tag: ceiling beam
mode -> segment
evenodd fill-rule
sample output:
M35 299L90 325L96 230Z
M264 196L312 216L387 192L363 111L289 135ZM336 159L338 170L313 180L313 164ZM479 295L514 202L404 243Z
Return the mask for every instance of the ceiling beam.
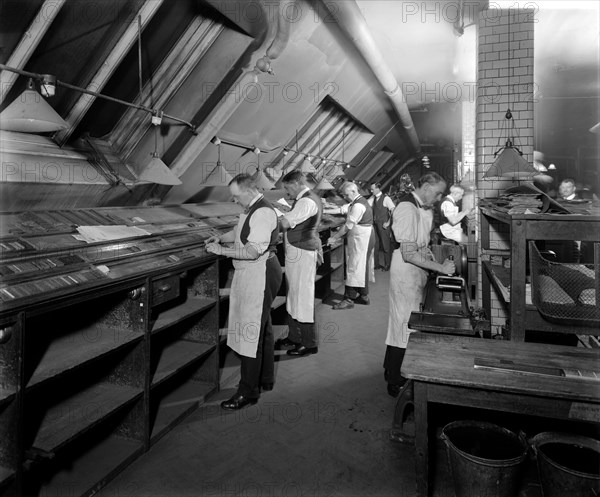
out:
M383 166L394 154L389 150L381 149L383 150L374 150L375 154L357 173L353 179L356 180L365 180L374 175L377 171L383 167Z
M378 182L383 184L389 174L393 167L401 161L397 157L393 155L383 162L380 167L369 175L364 178L363 181L367 181L369 185Z
M17 46L6 63L6 65L17 69L23 69L45 34L64 4L66 0L45 0L26 32L23 35ZM3 70L0 74L0 104L2 102L14 84L18 76L18 73Z
M132 22L105 59L101 67L92 78L86 87L87 90L100 93L118 66L137 40L138 36L138 22ZM54 140L61 146L63 146L76 128L94 102L96 97L82 93L74 104L65 120L69 124L68 128L55 133ZM147 25L163 2L163 0L147 0L140 9L135 17L136 20L139 16L141 20L142 29Z
M145 85L141 94L136 99L135 103L154 109L163 109L180 87L222 31L223 25L197 15ZM133 153L134 149L151 126L149 116L129 107L125 112L110 134L108 139L116 152L126 159Z

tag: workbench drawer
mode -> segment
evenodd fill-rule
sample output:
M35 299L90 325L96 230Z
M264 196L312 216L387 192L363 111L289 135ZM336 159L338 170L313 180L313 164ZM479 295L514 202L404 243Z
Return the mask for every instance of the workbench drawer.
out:
M153 305L158 305L178 297L180 293L180 275L172 275L167 277L157 279L152 282L152 301Z

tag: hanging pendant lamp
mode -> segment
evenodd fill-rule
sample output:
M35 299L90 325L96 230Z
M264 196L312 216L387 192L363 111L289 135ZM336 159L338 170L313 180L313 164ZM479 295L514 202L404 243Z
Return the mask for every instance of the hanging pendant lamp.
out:
M331 190L335 189L331 183L330 183L326 177L323 177L316 186L315 189L320 190Z
M508 93L508 106L501 127L498 145L503 138L505 141L504 145L499 147L494 154L494 161L482 177L488 179L529 179L538 174L538 171L523 157L523 153L515 144L515 140L518 139L518 131L510 107L512 95ZM509 8L508 27L508 63L509 71L514 71L512 60L512 54L511 45L514 41L511 37L511 14ZM511 83L511 73L509 72L508 77L508 89L512 88Z
M273 189L274 183L270 180L269 180L260 166L260 155L261 151L256 146L253 151L257 156L257 170L253 178L255 182L257 188L264 191Z
M158 184L173 186L182 184L181 180L171 170L162 160L158 153L158 129L162 122L163 115L163 111L154 111L151 118L151 124L154 129L155 144L152 159L140 173L138 179ZM142 56L141 49L142 45L141 36L141 16L138 15L138 77L140 100L143 94L142 75Z
M173 186L182 184L181 181L161 159L158 153L158 129L161 119L153 117L152 123L154 128L155 138L155 148L152 155L152 159L144 169L138 176L139 180L165 185Z
M216 144L218 148L218 157L217 162L215 167L207 176L202 183L202 186L223 187L227 187L233 179L232 177L225 168L222 164L221 159L221 142L218 138L212 139L212 143Z
M312 163L312 159L310 156L306 156L302 163L300 167L300 171L305 174L314 173L316 169Z
M489 179L499 179L503 178L522 179L531 178L539 173L523 156L523 154L518 147L514 145L510 135L514 128L514 122L510 108L509 108L504 116L506 121L503 127L507 135L505 144L497 150L494 154L495 159L492 164L484 174L482 178Z
M263 171L259 171L256 176L255 178L255 182L258 189L263 190L269 190L273 189L274 185L267 177L264 173Z
M0 129L8 131L13 131L29 133L43 133L54 132L62 129L66 129L68 125L61 117L45 100L36 90L32 79L28 80L27 89L0 113Z
M181 181L160 158L155 152L152 159L143 171L139 174L138 179L144 181L146 181L158 184L174 186L182 184Z

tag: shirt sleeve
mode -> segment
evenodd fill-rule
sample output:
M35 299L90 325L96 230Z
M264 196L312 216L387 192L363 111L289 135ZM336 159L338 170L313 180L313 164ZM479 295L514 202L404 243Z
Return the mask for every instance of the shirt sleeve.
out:
M295 204L292 210L284 214L284 217L288 222L291 228L293 228L318 213L318 208L314 201L308 198L300 198Z
M366 210L365 206L359 203L353 204L348 213L345 225L349 231L361 220Z
M386 195L384 198L384 202L383 203L384 207L388 209L391 213L394 210L395 206L394 202L392 200L389 196Z
M277 216L274 210L262 207L255 211L250 220L250 230L247 243L252 243L258 250L259 254L263 254L267 249L271 240L271 234L277 226Z
M409 242L416 243L418 234L418 222L417 209L411 202L400 202L395 208L393 214L392 231L397 242L402 243L407 243Z

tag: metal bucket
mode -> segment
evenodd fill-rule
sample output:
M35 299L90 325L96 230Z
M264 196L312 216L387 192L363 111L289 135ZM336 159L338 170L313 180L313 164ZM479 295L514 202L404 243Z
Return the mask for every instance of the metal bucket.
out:
M537 435L530 440L537 457L537 463L542 491L544 497L597 497L600 493L600 441L590 438L578 435L550 432L545 432Z
M445 426L442 431L442 438L446 445L450 467L454 483L456 497L516 497L519 489L523 464L527 456L528 446L524 437L518 436L509 430L491 423L476 421L456 421Z

